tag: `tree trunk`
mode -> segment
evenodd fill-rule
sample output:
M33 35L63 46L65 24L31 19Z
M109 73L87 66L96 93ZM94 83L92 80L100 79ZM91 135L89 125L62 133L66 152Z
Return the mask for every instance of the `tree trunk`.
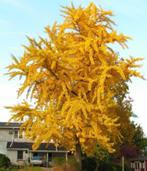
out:
M78 164L78 171L82 171L82 152L80 144L79 143L77 144L76 145L75 157Z

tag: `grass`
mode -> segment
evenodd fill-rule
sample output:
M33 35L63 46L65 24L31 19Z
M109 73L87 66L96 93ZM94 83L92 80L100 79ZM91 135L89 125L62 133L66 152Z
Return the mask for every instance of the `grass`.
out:
M0 171L41 171L43 170L39 167L27 167L20 169L14 168L8 169L0 168Z
M41 171L43 170L39 167L27 167L20 170L21 171Z
M0 171L18 171L18 169L12 169L0 168Z

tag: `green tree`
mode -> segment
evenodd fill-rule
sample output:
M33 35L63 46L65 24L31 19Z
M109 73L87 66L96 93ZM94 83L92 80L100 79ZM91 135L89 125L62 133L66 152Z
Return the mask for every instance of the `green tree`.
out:
M147 139L144 134L142 127L140 125L136 124L135 123L130 121L130 125L129 123L126 128L127 131L123 131L122 134L123 138L121 142L118 144L117 151L115 155L119 157L123 156L122 155L129 159L132 158L137 157L143 153L145 149L145 148L147 145Z
M145 147L147 147L147 139L145 135L141 126L142 125L135 124L133 121L132 124L134 126L135 132L134 134L132 143L138 147L140 151L140 152L145 150Z

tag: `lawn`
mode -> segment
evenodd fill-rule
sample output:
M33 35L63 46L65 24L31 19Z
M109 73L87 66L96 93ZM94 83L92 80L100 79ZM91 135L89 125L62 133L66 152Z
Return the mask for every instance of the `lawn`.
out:
M39 167L25 167L27 168L19 169L14 168L12 169L1 169L0 167L0 171L44 171Z
M18 170L21 171L44 171L39 167L27 167L23 169Z

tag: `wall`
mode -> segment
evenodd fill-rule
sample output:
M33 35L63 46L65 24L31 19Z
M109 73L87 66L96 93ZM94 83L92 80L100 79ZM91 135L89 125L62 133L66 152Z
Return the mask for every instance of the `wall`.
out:
M13 131L14 129L10 128L0 128L0 153L5 154L8 158L9 156L9 158L13 164L16 164L17 162L17 151L8 151L7 148L7 144L8 140L10 142L16 141L17 142L23 142L25 141L26 142L30 140L26 140L23 135L23 138L15 138L14 140L14 131L13 134L10 134L10 130ZM25 157L23 158L27 158L27 154L22 155ZM15 129L15 130L19 130L17 129ZM24 152L25 154L25 151Z
M7 150L6 145L7 147L7 141L12 141L12 135L9 134L9 130L7 129L0 129L0 153L5 154L7 154Z
M17 151L7 151L7 155L10 160L12 164L17 164Z
M14 130L18 130L17 131L20 129L5 128L6 129L0 128L0 142L13 141L20 142L24 142L24 141L26 142L30 142L30 140L26 139L24 135L24 134L23 132L23 137L21 138L19 138L19 131L18 133L18 137L16 138L14 138L14 134ZM13 132L13 134L8 133L11 131Z

